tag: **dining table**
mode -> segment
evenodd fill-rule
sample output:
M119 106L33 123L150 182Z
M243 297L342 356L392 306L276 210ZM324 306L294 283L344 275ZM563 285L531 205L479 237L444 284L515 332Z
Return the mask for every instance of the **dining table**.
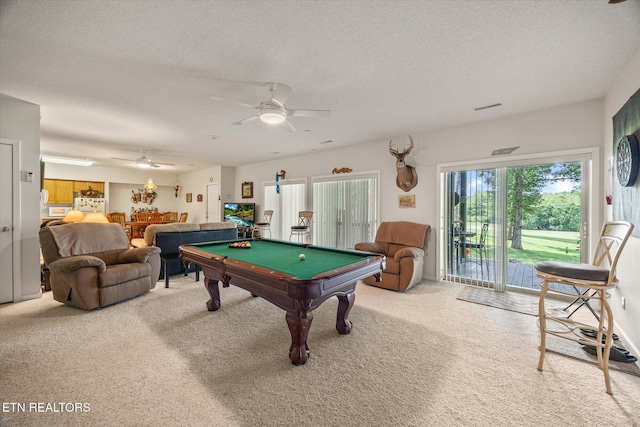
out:
M125 221L125 226L130 228L131 232L130 234L132 238L139 238L143 237L143 230L151 223L144 221ZM164 224L171 223L177 221L168 221L164 220L160 222L156 222L153 224Z
M467 238L475 237L477 233L473 231L459 230L455 230L452 233L451 243L452 241L451 250L451 258L453 254L454 247L456 254L456 268L459 269L461 259L465 260L467 255L466 246L466 242Z

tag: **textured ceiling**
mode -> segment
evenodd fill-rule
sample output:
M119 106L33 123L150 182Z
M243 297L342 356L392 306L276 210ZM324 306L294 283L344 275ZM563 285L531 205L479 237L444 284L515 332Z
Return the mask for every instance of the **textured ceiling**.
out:
M608 5L607 0L359 1L70 1L1 1L0 6L0 93L41 105L41 153L90 158L104 165L133 167L132 163L110 160L115 157L136 159L144 148L152 161L176 163L161 170L179 172L219 165L234 166L471 122L532 111L602 97L640 45L640 0ZM214 101L211 94L255 105L270 98L262 82L282 82L294 88L286 107L333 110L330 118L291 117L297 133L256 121L237 126L230 124L255 114L255 110ZM473 108L501 102L503 106L476 112Z

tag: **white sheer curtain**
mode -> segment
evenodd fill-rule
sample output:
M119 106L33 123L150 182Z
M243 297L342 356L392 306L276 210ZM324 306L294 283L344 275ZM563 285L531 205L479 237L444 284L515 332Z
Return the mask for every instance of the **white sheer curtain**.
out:
M377 229L378 207L378 174L367 174L354 177L326 177L313 179L313 202L315 219L313 232L315 244L343 249L353 248L357 242L373 241Z
M278 195L276 188L277 184L274 182L263 183L263 206L262 213L266 210L274 210L270 228L272 239L288 240L290 235L290 226L298 224L298 215L299 211L305 210L306 190L306 180L292 180L285 183L281 181L278 183L280 191Z

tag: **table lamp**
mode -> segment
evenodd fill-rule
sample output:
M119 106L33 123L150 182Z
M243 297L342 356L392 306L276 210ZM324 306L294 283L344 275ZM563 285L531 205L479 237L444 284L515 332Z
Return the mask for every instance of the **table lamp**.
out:
M82 222L84 218L84 214L81 211L77 210L70 210L65 216L62 220L63 221L69 223Z
M82 221L82 222L101 223L109 223L109 221L103 213L99 212L88 212Z

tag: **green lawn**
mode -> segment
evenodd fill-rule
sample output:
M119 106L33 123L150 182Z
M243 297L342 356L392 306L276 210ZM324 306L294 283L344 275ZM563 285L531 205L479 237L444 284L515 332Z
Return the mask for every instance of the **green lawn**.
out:
M507 250L508 258L516 260L524 264L534 264L539 261L552 260L575 262L580 262L580 253L579 232L546 231L542 230L522 230L522 250L511 249L511 239L507 243ZM490 227L487 239L487 244L489 255L491 258L494 236ZM479 235L481 224L468 223L468 230L476 231ZM471 242L477 240L477 238L470 238Z
M550 260L554 260L574 262L580 262L580 241L578 232L543 231L541 230L522 230L522 250L510 249L511 241L508 241L508 258L518 260L525 264L534 264L539 261Z

